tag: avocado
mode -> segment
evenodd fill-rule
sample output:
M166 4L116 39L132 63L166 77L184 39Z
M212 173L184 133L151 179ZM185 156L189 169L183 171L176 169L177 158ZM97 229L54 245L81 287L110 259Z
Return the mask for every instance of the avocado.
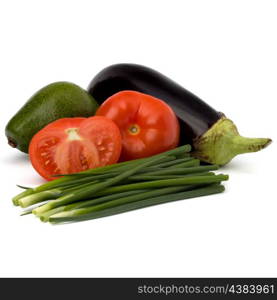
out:
M16 114L12 118L8 123L5 130L9 145L22 151L28 154L28 147L32 137L45 126L58 119L68 117L88 117L94 115L98 107L97 103L92 96L87 93L84 89L70 82L55 82L44 87L34 94Z

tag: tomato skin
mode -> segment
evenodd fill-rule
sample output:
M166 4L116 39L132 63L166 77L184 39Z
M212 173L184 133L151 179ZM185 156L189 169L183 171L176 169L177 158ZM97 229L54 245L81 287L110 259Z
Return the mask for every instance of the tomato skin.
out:
M56 178L51 175L58 174L68 174L115 163L118 161L121 151L121 135L119 129L113 121L107 118L98 116L87 118L64 118L53 122L46 126L36 134L32 139L29 148L30 159L33 166L38 173L47 180L52 180Z
M178 120L172 109L163 101L149 95L133 91L120 91L108 98L99 108L96 113L96 115L110 118L117 124L121 132L122 138L122 149L120 161L123 161L151 156L171 149L176 147L179 143L180 129Z

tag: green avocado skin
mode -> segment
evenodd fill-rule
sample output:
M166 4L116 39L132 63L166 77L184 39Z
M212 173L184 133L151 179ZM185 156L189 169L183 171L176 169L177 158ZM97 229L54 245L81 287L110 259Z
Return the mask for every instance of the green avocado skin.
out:
M5 133L11 146L15 147L21 151L27 153L29 144L32 138L37 132L50 123L58 119L68 117L88 117L94 115L98 107L97 103L92 96L88 94L85 90L74 84L69 82L55 82L44 87L34 94L25 104L12 118L8 123L5 130Z

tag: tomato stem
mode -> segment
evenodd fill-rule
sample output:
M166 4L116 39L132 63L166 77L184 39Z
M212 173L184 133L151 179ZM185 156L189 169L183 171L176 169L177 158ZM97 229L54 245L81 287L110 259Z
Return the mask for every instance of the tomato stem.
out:
M140 130L140 127L136 124L134 124L130 126L128 130L131 135L135 135L139 134Z

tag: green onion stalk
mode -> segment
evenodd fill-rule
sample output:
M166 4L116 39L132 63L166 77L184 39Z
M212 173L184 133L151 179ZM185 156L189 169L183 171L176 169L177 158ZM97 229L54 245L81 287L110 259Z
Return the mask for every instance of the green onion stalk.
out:
M228 175L213 173L220 167L216 165L200 165L200 161L192 157L188 152L192 149L188 144L151 157L129 161L72 174L65 174L53 181L46 183L34 188L29 188L13 198L13 203L27 209L21 215L33 214L39 217L42 222L60 223L98 218L145 207L168 202L223 192L224 188L222 182L228 180Z

